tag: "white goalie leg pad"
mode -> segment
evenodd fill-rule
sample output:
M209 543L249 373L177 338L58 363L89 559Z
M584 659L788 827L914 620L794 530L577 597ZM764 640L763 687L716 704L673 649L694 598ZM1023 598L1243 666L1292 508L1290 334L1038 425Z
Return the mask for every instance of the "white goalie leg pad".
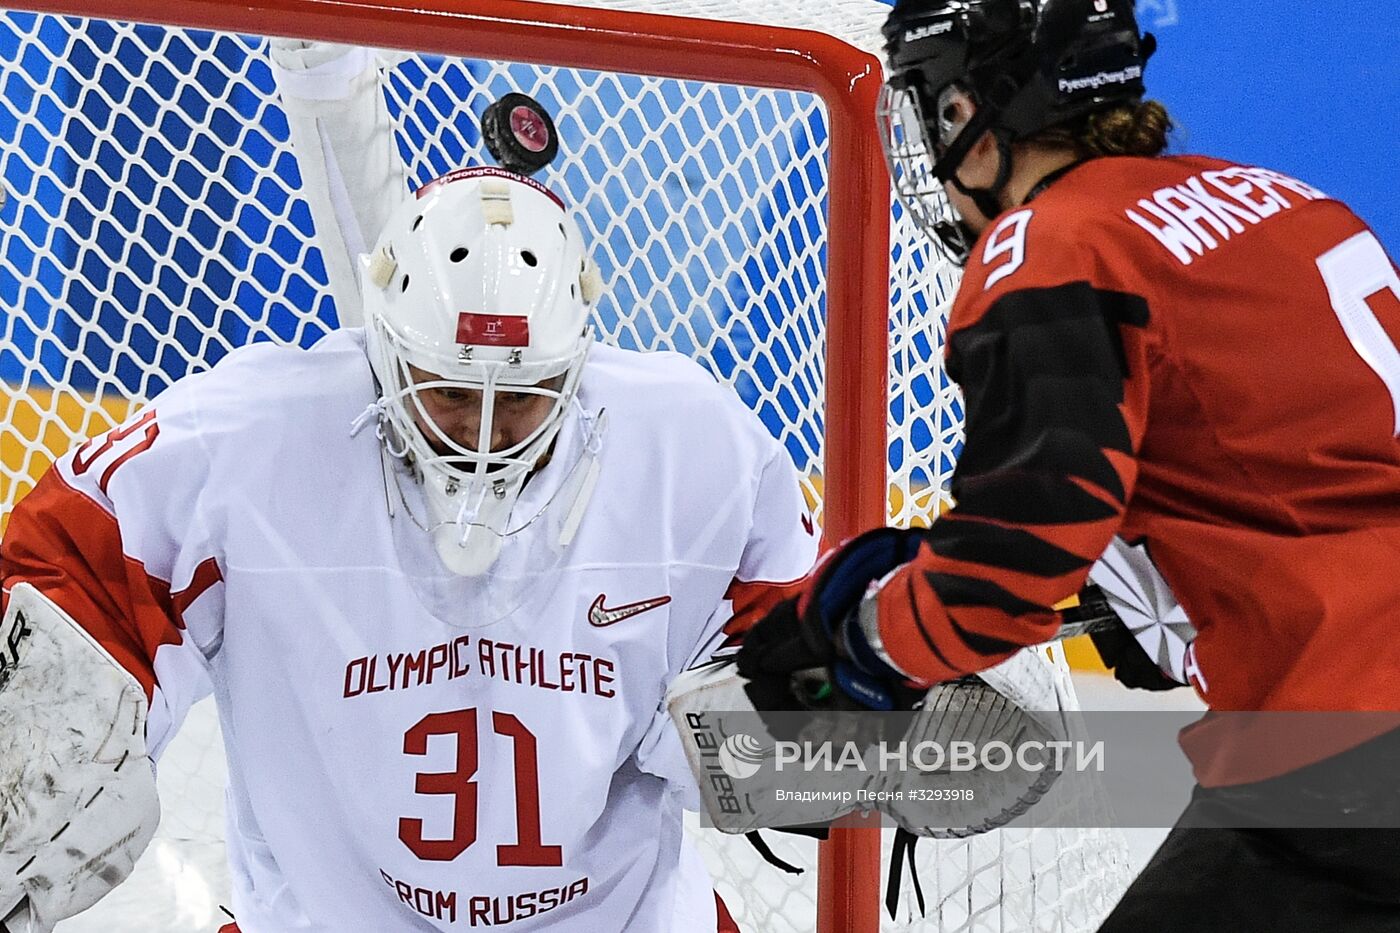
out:
M58 921L87 909L128 876L158 826L159 807L153 770L146 753L145 728L148 704L142 686L76 622L29 583L14 586L0 628L0 918L10 918L10 933L48 933Z

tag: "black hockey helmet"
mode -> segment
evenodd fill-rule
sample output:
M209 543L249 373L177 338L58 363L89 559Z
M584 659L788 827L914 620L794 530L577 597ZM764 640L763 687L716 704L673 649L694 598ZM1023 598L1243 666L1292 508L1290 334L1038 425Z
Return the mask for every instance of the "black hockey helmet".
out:
M883 28L890 71L881 112L892 173L919 188L950 181L968 150L986 132L991 131L1003 149L1002 175L993 189L966 192L989 217L996 215L997 196L1010 171L1009 144L1041 130L1116 103L1140 100L1144 92L1142 73L1156 41L1138 30L1132 0L997 0L897 0ZM946 96L950 91L965 93L977 106L976 114L963 126L954 126L948 116ZM929 205L910 204L907 191L900 195L925 229L948 241L946 222L923 223ZM908 164L918 154L927 165Z

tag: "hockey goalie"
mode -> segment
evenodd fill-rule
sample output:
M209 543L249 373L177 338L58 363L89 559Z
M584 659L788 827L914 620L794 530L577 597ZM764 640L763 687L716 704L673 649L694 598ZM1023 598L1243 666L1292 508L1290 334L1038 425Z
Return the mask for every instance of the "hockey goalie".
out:
M182 379L119 427L64 455L13 512L0 552L5 601L0 653L0 907L10 932L37 933L88 907L127 875L158 821L152 765L194 701L213 690L230 764L227 833L234 922L227 931L442 930L509 923L511 929L714 931L734 926L682 831L681 808L699 806L694 784L662 704L669 682L771 603L812 565L817 544L790 456L734 394L679 354L641 354L596 344L589 319L603 286L577 222L557 194L528 178L493 166L465 167L411 193L398 173L369 60L362 52L284 46L278 53L298 153L343 320L365 317L306 350L260 344L231 352L209 372Z

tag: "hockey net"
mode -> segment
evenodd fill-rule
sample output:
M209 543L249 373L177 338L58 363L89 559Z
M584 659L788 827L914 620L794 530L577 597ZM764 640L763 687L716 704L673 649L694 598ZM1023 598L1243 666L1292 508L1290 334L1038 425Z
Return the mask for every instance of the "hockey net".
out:
M385 53L381 80L412 184L465 164L487 162L476 123L486 105L511 90L532 95L553 113L561 134L561 157L539 176L576 209L608 286L597 320L603 340L630 348L679 350L700 360L757 412L801 468L830 539L888 519L921 524L937 516L960 439L961 402L941 368L942 327L956 276L889 201L883 169L868 138L873 125L834 111L841 87L878 81L879 26L888 7L874 1L591 0L610 14L590 39L612 64L585 68L500 61L503 46L539 63L550 24L586 22L558 7L497 1L501 19L524 24L516 45L475 46L471 29L439 29L462 55ZM219 3L186 3L184 28L134 24L166 13L148 0L75 2L68 12L102 11L110 20L0 11L0 381L4 394L0 523L52 461L75 442L118 424L131 407L252 340L309 345L339 324L269 65L266 38ZM1089 930L1124 887L1127 866L1121 840L1105 830L1037 829L926 843L918 851L928 916L911 915L908 898L888 930ZM159 769L166 817L136 879L65 931L215 929L226 883L220 852L222 752L212 711L198 707ZM883 893L871 872L829 865L827 887L857 887L859 921L817 888L814 871L792 878L764 865L745 843L696 832L721 892L746 931L871 929ZM306 37L384 43L387 28L356 1L269 0L258 7ZM828 36L861 50L806 90L763 55L783 49L820 64L840 50ZM780 837L773 846L788 861L812 865L817 846ZM763 25L812 30L826 36L774 32ZM432 0L394 19L432 13ZM687 24L635 14L687 16ZM869 117L865 98L847 110Z

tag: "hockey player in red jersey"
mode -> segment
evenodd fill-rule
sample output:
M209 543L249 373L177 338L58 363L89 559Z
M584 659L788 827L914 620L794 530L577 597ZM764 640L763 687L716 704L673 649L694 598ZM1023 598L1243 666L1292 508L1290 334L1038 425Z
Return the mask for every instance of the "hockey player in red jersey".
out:
M1396 718L1346 716L1332 735L1261 757L1228 711L1400 711L1400 284L1393 261L1361 219L1323 191L1277 172L1206 157L1163 155L1170 121L1161 105L1144 99L1143 70L1156 42L1138 31L1131 0L901 0L885 25L891 71L881 112L894 181L905 207L967 267L948 323L947 368L966 393L966 443L951 486L957 505L927 531L875 530L830 555L800 598L780 605L751 634L738 662L745 676L781 684L791 671L823 664L847 698L909 697L908 687L971 674L1056 634L1055 602L1076 591L1114 534L1148 554L1199 630L1185 669L1213 713L1182 736L1201 787L1179 826L1244 824L1260 800L1292 806L1302 825L1398 826ZM1175 829L1103 930L1394 930L1400 927L1400 831Z

